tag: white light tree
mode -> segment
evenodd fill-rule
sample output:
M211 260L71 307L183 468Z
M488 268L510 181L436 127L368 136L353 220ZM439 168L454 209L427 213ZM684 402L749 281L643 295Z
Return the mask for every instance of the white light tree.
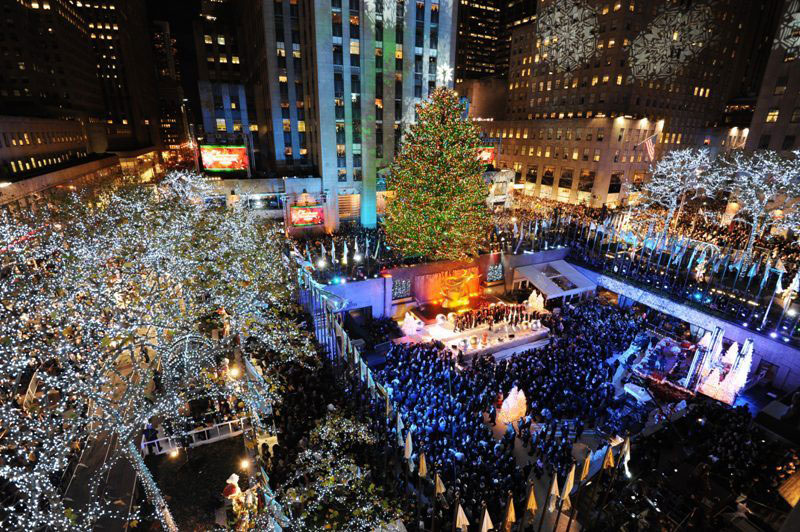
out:
M192 174L174 174L157 187L117 185L80 196L57 199L34 210L2 215L0 226L0 478L8 481L9 501L0 512L0 528L14 530L91 530L103 519L134 521L139 517L108 502L104 477L121 460L128 460L137 473L164 529L174 529L167 505L136 447L143 428L152 418L181 420L188 412L187 405L192 399L237 397L243 415L252 415L257 425L261 406L277 400L283 382L278 367L291 360L301 363L314 353L312 339L296 325L293 273L285 264L282 235L277 228L257 223L246 211L203 208L203 189ZM61 479L73 460L75 446L114 441L107 461L89 473L83 501L63 502ZM237 350L248 352L241 339L252 339L270 355L264 369L265 386L254 387L249 381L233 379L221 371L221 359ZM211 328L223 331L212 339Z
M770 225L797 231L799 219L794 206L800 196L800 159L796 155L792 158L785 158L772 151L763 150L749 155L736 151L731 157L715 167L712 178L722 184L725 190L731 192L731 199L737 203L739 209L731 219L750 228L749 238L745 249L744 262L748 262L752 256L756 240Z
M712 164L712 157L707 149L686 148L667 152L653 167L651 178L642 185L640 199L635 208L649 219L655 212L659 223L663 223L662 239L666 238L671 223L679 218L687 200L715 195L716 186L708 171ZM667 212L661 217L663 211Z

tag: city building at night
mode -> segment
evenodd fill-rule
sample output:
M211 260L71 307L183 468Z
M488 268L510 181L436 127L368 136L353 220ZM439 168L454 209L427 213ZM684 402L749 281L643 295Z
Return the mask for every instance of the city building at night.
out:
M763 48L751 44L769 40L770 3L750 3L746 9L724 2L716 9L706 9L703 5L655 4L629 1L585 3L577 28L584 32L574 44L571 34L560 35L556 22L569 19L562 12L570 2L542 2L537 21L516 28L512 36L511 61L504 121L481 122L487 141L498 147L498 167L513 169L530 194L567 201L622 205L632 186L643 181L654 157L676 147L709 146L717 152L743 147L747 139L746 128L725 127L724 115L730 101L740 95L742 86L759 79L759 63L736 59L763 52ZM646 152L645 140L652 139L656 151L653 158Z

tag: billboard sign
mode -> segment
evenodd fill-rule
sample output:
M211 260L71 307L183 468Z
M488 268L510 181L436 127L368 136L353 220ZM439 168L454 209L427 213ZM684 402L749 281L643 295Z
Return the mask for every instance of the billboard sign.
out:
M213 172L246 171L249 164L246 146L201 145L200 150L204 169Z
M487 165L494 165L495 160L496 156L496 146L484 146L479 148L478 154L478 158L481 163Z
M324 206L320 205L314 206L292 206L290 210L290 222L293 227L300 227L318 225L324 224Z

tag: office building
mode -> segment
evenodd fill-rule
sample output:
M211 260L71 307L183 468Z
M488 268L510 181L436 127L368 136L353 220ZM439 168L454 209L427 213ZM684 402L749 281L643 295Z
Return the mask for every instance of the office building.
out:
M104 124L107 132L110 149L116 151L133 150L160 144L159 134L158 101L151 43L149 39L150 29L147 21L144 3L136 0L104 0L95 2L76 2L85 21L95 50L96 74L100 81L104 103Z
M455 9L450 1L428 0L409 2L392 0L370 3L353 0L281 0L270 2L246 0L242 14L249 55L263 60L253 62L248 78L256 107L258 144L262 159L282 175L319 175L322 180L320 199L326 203L326 226L333 229L341 219L355 219L368 227L376 224L379 177L390 164L399 145L404 127L415 120L414 106L428 95L437 84L451 84L455 53Z
M252 111L244 81L243 53L239 26L236 15L237 3L231 0L201 0L200 15L193 23L197 68L197 80L201 120L197 133L198 139L207 144L243 144L248 142Z
M754 113L747 146L747 150L768 149L780 151L785 154L800 148L800 70L800 0L789 0L784 3L782 15L769 58Z
M156 69L159 112L159 119L160 135L162 146L162 159L167 162L176 164L191 159L193 149L189 144L190 138L188 121L175 43L169 23L165 21L154 21L152 26L153 46L153 55Z
M637 2L632 0L577 2L570 0L541 2L535 23L518 26L513 32L505 120L481 123L485 136L498 147L498 166L515 169L527 193L564 201L616 205L628 201L633 185L645 179L652 161L645 140L652 139L655 145L655 157L667 150L689 146L707 146L718 151L744 147L747 131L724 126L724 113L731 99L742 94L742 84L752 79L747 61L738 60L741 56L755 52L750 43L764 37L768 25L760 23L766 15L759 3L742 6L732 1L715 2L713 9L704 2Z

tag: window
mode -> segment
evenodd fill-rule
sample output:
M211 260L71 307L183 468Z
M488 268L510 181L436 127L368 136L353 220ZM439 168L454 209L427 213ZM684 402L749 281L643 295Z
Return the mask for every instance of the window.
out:
M600 160L600 151L599 149L595 149L594 152L593 162L599 162Z
M622 179L623 175L620 171L612 174L610 180L608 194L616 194L620 193L622 186Z
M784 76L779 78L776 84L774 91L774 95L781 95L785 94L788 82L788 76Z
M773 108L768 111L765 122L770 123L774 123L778 121L779 113L779 109L775 108Z
M218 35L217 38L217 43L220 45L225 45L225 37L222 35Z
M231 62L234 64L239 64L240 62L239 57L237 56L232 56L231 58Z
M213 40L211 36L212 35L205 35L204 38L204 42L207 44L213 44Z
M217 131L221 132L225 132L227 130L226 126L226 122L224 118L217 118L216 121L216 127Z
M791 122L794 123L800 122L800 107L796 107L793 111L791 118Z
M790 150L794 148L796 137L793 135L788 135L784 137L784 138L782 146L782 150Z
M594 186L595 176L595 172L587 169L583 169L580 174L578 186L578 192L592 192Z
M759 140L759 148L757 149L768 149L770 144L771 136L767 134L768 135L762 135Z
M544 168L541 183L542 188L543 187L547 186L551 187L554 183L554 168L549 166L545 167Z
M563 169L559 182L558 186L561 188L570 189L572 188L573 176L573 169Z
M530 168L529 167L526 177L526 182L531 183L536 183L537 179L537 168L538 167L534 166Z

